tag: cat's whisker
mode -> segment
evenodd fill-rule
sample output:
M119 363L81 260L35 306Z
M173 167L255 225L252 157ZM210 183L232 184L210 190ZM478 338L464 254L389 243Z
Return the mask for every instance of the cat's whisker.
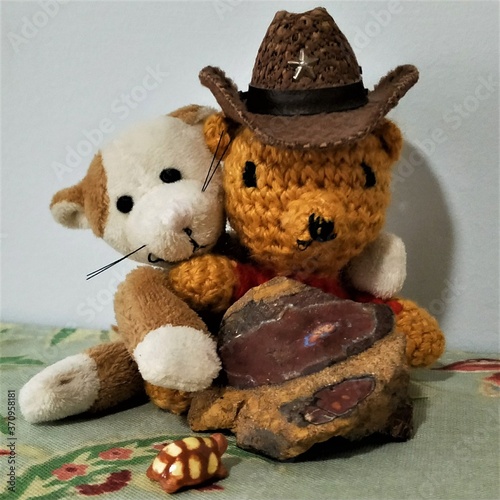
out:
M204 192L208 186L209 182L210 182L209 177L211 180L211 176L210 176L215 159L223 136L223 132L221 132L215 151L213 155L212 160L202 187L202 192Z
M148 245L142 245L142 246L133 251L117 260L107 265L88 274L87 275L86 280L88 280L94 277L110 268L129 257L139 251L146 247Z
M227 151L231 143L231 139L229 142L222 153L220 158L210 174L210 170L212 169L212 164L210 167L208 174L203 187L202 188L202 192L204 192L208 187L213 178ZM219 144L218 145L215 152L214 157L215 158ZM220 140L219 138L219 142L220 144ZM209 178L208 176L209 174L210 176Z

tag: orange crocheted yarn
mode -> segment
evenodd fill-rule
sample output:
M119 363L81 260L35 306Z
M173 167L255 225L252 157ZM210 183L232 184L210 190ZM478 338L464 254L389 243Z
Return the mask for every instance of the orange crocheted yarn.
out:
M232 302L233 291L237 284L236 281L237 277L235 271L236 263L227 257L209 254L180 263L170 271L169 277L171 285L177 295L196 311L209 310L216 313L225 311Z
M164 388L145 382L144 385L146 393L154 404L160 408L171 412L178 415L185 413L189 408L191 402L192 396L191 394L187 392Z
M248 129L239 128L224 158L224 188L226 195L226 208L230 223L245 246L251 250L252 258L264 268L271 268L276 274L313 273L335 277L342 268L368 244L375 240L384 224L386 209L390 201L391 168L400 153L402 139L399 130L392 122L385 120L376 131L354 144L326 150L308 150L282 149L262 144ZM331 221L334 225L330 241L311 241L310 226L311 215L317 221ZM211 147L218 141L224 122L219 114L207 120L205 131L208 143ZM244 175L249 163L255 165L255 185L247 188Z
M234 301L250 282L257 284L277 275L289 276L317 286L335 283L344 267L378 237L384 225L386 211L390 201L391 168L399 157L402 146L401 132L395 124L385 119L369 134L350 144L326 149L283 149L262 143L249 129L242 126L236 127L221 114L215 114L205 121L205 138L210 149L219 155L225 148L223 178L227 216L240 241L249 252L254 271L247 273L233 263L233 268L226 262L222 265L219 257L206 255L203 265L190 261L185 264L191 271L193 282L201 289L184 294L174 286L177 292L194 306L198 306L209 297L223 298L224 308L230 303L230 290ZM397 326L408 338L407 357L412 366L431 365L444 350L444 338L435 319L413 302L393 298L387 302L397 314ZM373 299L359 294L350 296L355 300L364 301ZM218 268L224 277L213 280ZM194 304L190 296L196 296Z

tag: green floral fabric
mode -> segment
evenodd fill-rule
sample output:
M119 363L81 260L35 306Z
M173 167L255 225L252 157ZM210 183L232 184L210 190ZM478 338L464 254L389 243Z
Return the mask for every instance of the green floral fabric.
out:
M237 448L232 437L223 461L230 473L228 478L213 484L176 493L180 499L316 499L500 499L499 478L499 427L500 361L492 354L448 352L434 369L415 370L412 375L411 395L414 400L416 432L414 438L404 443L389 442L375 437L356 443L335 440L320 445L293 462L279 463ZM115 334L103 331L4 324L0 326L0 360L1 382L0 405L0 499L63 499L67 498L146 499L167 498L158 484L146 478L146 470L165 442L192 435L184 418L165 413L149 403L98 417L79 417L45 425L31 425L24 421L18 405L19 390L33 375L51 363L100 342L109 340Z

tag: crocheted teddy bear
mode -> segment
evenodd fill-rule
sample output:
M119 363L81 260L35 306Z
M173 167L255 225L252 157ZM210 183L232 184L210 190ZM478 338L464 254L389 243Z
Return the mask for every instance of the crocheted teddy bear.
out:
M231 128L228 119L219 114L209 118L204 126L207 142L214 151L221 135L223 144L229 144L224 160L223 177L227 217L250 255L246 262L238 262L227 256L208 254L178 264L170 273L173 289L195 310L210 309L223 312L252 287L263 283L275 276L288 276L343 298L389 304L396 314L397 328L407 335L407 356L410 366L425 366L434 362L442 353L444 340L436 320L425 310L408 299L361 293L351 285L351 265L363 267L359 262L366 262L366 256L359 254L378 239L384 223L386 209L389 203L391 169L400 154L402 139L399 129L391 121L384 119L366 136L352 143L322 150L284 149L262 143L248 127Z
M181 263L171 271L171 280L176 293L196 310L205 309L224 311L250 288L278 275L291 277L342 297L365 301L385 299L397 315L397 328L407 336L407 358L411 366L428 366L442 354L444 338L434 317L410 300L379 294L377 298L361 293L350 285L356 285L356 278L349 280L352 268L360 274L368 267L363 255L381 235L390 198L391 168L399 158L402 147L401 131L384 116L418 80L418 70L412 65L400 66L385 76L370 93L363 86L360 67L348 42L326 10L318 8L302 14L277 13L260 47L248 92L239 92L233 82L219 68L207 67L200 72L200 81L211 90L224 113L209 117L204 126L206 142L215 155L224 156L223 181L227 218L250 256L247 263L237 262L229 257L209 254Z
M339 434L352 440L373 432L386 432L403 440L411 436L411 405L407 394L408 376L404 353L410 366L425 366L437 360L444 348L444 338L435 318L412 301L396 297L378 297L357 291L349 274L366 266L362 255L380 237L390 199L391 169L400 156L403 141L399 128L385 116L418 80L418 70L412 65L400 66L387 74L370 93L363 87L361 69L349 44L325 9L319 8L299 15L278 11L259 49L248 91L241 93L220 68L207 67L200 72L200 81L212 91L224 113L208 117L204 127L206 142L215 155L224 160L223 181L227 217L247 252L247 261L210 253L179 264L171 272L172 289L193 308L226 311L218 348L230 386L209 389L195 395L188 416L192 430L231 429L236 435L238 445L257 450L278 459L287 459L302 453L315 443ZM284 277L318 288L341 299L388 305L395 315L395 331L366 351L349 353L350 345L343 346L342 363L304 365L301 372L292 369L299 366L298 356L321 356L320 341L334 338L342 322L342 314L325 323L313 318L314 329L296 333L293 322L301 323L298 312L288 314L289 325L282 317L303 301L285 302L302 293L302 288ZM346 331L362 327L354 319ZM282 307L277 318L273 317L272 308ZM245 311L252 311L252 317L245 318ZM269 339L281 339L276 346ZM276 326L264 326L275 320Z

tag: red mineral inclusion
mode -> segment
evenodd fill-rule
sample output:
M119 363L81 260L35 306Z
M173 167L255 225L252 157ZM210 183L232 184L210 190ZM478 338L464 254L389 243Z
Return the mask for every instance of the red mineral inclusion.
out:
M348 379L338 384L321 389L315 393L313 403L306 407L304 413L304 419L309 422L315 424L321 424L329 422L336 418L344 416L348 414L362 402L375 389L375 381L373 377L365 376L367 377L354 378Z

